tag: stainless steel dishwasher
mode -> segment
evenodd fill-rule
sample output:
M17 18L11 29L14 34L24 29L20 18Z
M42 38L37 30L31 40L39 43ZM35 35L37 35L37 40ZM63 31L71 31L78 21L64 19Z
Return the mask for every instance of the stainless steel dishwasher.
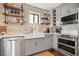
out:
M4 56L24 56L25 54L25 45L24 36L16 36L12 37L5 37L1 39L1 46L0 44L1 48L1 55Z

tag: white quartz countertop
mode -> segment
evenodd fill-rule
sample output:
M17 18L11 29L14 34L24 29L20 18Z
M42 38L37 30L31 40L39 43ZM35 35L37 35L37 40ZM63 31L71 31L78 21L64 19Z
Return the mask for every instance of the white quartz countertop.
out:
M24 39L28 39L37 38L45 37L45 35L50 34L60 35L56 33L30 33L28 34L9 34L1 35L0 38L9 37L15 37L24 36ZM13 40L13 39L12 38L12 40Z
M25 39L37 38L44 37L45 37L45 34L43 33L34 33L32 34L27 34L25 35Z

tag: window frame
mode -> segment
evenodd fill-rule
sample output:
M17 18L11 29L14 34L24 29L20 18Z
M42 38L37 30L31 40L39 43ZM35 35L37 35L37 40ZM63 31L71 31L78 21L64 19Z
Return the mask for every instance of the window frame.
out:
M33 24L40 24L39 15L40 14L30 13L28 14L31 15L29 14L33 15ZM39 17L38 18L37 23L35 23L35 16Z

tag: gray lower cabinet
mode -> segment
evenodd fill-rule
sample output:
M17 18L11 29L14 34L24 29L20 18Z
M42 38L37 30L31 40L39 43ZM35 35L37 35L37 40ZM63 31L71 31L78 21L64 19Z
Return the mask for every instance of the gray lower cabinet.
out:
M53 43L52 44L54 49L57 50L58 48L58 35L53 35Z
M45 43L45 38L39 38L38 40L37 38L37 42L36 40L37 44L36 49L37 47L36 51L38 52L46 50L45 48L46 42Z
M0 56L4 55L3 54L2 52L3 50L3 46L2 45L3 41L2 43L2 38L0 38Z
M36 49L36 40L34 39L25 39L25 55L30 55L34 53L35 53Z
M43 37L41 38L28 39L25 40L25 55L29 55L34 54L38 52L45 51L43 50L49 49L51 44L47 44L51 42L50 40L50 42Z
M53 35L51 34L46 34L45 37L45 44L46 42L45 47L47 49L49 49L53 47L52 42L53 44Z
M45 34L45 37L38 38L26 39L25 40L25 55L28 55L35 54L35 53L47 50L53 48L57 49L57 37L55 35L55 38L53 34ZM55 46L54 47L54 45L55 45Z
M24 50L25 46L25 41L23 40L18 40L14 42L14 47L15 45L14 51L15 51L14 55L17 56L24 56L25 54L25 48Z

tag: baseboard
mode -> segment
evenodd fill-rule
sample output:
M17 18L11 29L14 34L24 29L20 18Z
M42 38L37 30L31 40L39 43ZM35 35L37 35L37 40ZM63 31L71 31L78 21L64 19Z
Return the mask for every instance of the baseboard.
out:
M51 51L54 51L55 53L55 51L60 53L61 55L65 56L65 55L56 49L52 48L51 48L49 49L48 49L41 51L28 55L26 56L33 56L40 53L47 51L49 51L51 54L52 52ZM57 56L56 54L55 56Z
M43 52L51 50L53 48L49 48L51 49L48 49L41 51L34 53L30 55L26 55L28 56L32 56L40 53Z

